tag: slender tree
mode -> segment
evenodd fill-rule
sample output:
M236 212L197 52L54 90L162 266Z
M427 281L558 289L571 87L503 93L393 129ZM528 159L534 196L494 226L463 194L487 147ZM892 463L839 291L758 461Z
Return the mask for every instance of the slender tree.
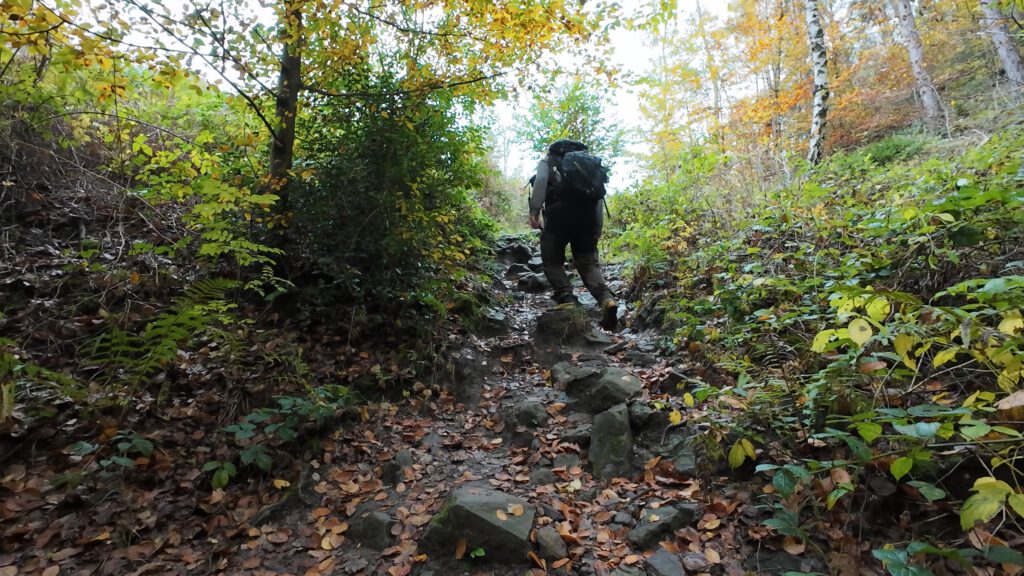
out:
M829 91L828 78L828 63L824 29L821 23L820 5L818 0L806 0L806 10L807 30L813 74L813 100L809 147L807 159L812 164L818 164L822 158L824 150L824 132L827 120Z
M1007 78L1018 87L1024 86L1024 62L1010 34L1005 22L1006 17L1000 9L998 0L981 0L981 5L984 21L1001 62Z
M937 90L932 79L925 66L924 48L917 29L913 7L910 0L894 0L901 37L907 50L910 63L916 82L917 88L929 127L935 129L940 125L943 113Z
M269 164L270 187L281 197L280 210L287 210L286 184L293 164L296 119L302 79L301 73L302 59L302 0L285 0L280 36L282 49L280 69L275 97L275 112L276 126L271 136Z

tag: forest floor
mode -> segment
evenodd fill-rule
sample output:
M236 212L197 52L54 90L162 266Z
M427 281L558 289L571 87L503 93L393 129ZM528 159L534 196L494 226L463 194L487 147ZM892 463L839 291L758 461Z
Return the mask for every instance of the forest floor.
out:
M762 485L702 461L698 431L671 417L669 395L693 368L684 356L659 356L655 333L636 333L627 328L614 335L596 329L596 307L583 293L584 309L552 308L546 293L516 291L516 284L539 289L539 277L525 270L525 257L517 275L505 275L503 306L474 334L453 336L452 381L417 388L405 399L366 405L361 417L345 421L323 439L322 450L311 459L295 458L291 471L211 491L201 469L203 456L188 452L214 423L200 417L202 401L170 410L157 431L135 430L159 447L144 471L105 484L58 488L53 484L55 455L31 449L22 462L0 462L4 544L0 556L0 575L25 574L391 574L595 574L599 575L738 574L824 570L820 555L792 539L779 537L761 524L766 512L755 501ZM860 564L865 551L839 529L829 539L851 541L850 553L830 552L829 563L840 574L878 573Z

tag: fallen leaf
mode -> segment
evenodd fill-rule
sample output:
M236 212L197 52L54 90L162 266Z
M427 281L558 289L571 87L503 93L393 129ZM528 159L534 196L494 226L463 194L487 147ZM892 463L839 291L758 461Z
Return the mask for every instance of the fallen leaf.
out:
M622 563L626 565L630 565L635 564L640 561L642 557L639 555L633 554L627 556L623 559Z
M290 530L283 529L267 534L267 540L272 543L279 544L284 543L288 541L290 536Z
M545 570L547 569L546 562L539 557L535 552L531 551L528 554L529 558L534 561L535 564L542 569Z
M556 570L564 566L570 562L570 559L566 558L563 558L553 563L551 567L552 570Z
M515 516L522 516L525 511L523 504L509 504L507 507L508 512Z
M60 566L56 565L51 565L42 572L42 576L57 576L60 572Z
M504 511L499 509L495 512L498 519L504 521L508 520L508 516L507 515Z
M466 551L467 545L467 539L464 537L459 539L456 545L455 556L455 560L461 560L464 556Z
M280 490L290 487L291 483L289 481L282 479L274 479L272 483L274 487Z
M791 536L786 536L783 542L783 549L787 552L793 555L800 555L806 550L806 542L798 541Z

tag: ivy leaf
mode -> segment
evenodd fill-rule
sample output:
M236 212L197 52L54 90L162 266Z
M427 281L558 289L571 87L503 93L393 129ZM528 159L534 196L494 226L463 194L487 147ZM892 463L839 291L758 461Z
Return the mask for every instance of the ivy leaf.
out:
M913 466L913 459L905 456L893 461L890 466L890 471L896 480L900 479L908 473L909 473Z
M978 521L987 522L1002 510L1007 500L1007 496L1013 493L1012 488L1004 482L990 477L978 478L971 490L978 492L965 501L960 513L961 525L964 530L970 530Z
M850 322L848 327L850 339L862 346L868 342L874 333L870 324L862 318L857 318Z

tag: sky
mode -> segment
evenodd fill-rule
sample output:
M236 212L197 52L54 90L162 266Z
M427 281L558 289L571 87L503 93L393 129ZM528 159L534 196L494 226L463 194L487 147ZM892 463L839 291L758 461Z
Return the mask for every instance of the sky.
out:
M641 75L648 71L652 63L653 48L647 45L644 33L633 30L618 29L612 32L613 62L624 74ZM620 82L620 86L611 92L606 103L607 117L616 121L632 135L642 131L643 123L636 89ZM626 189L639 177L637 160L628 154L639 154L642 150L643 144L631 136L625 157L615 159L608 187L610 194ZM540 158L523 143L511 143L504 168L507 176L526 182L533 173ZM497 129L509 131L515 124L515 114L524 114L529 107L532 97L532 93L520 93L517 99L499 102L493 107L497 117ZM702 7L706 14L724 17L730 3L725 0L703 0ZM695 12L696 0L678 0L679 18L684 19ZM635 10L647 2L640 0L625 0L620 3L626 12Z

